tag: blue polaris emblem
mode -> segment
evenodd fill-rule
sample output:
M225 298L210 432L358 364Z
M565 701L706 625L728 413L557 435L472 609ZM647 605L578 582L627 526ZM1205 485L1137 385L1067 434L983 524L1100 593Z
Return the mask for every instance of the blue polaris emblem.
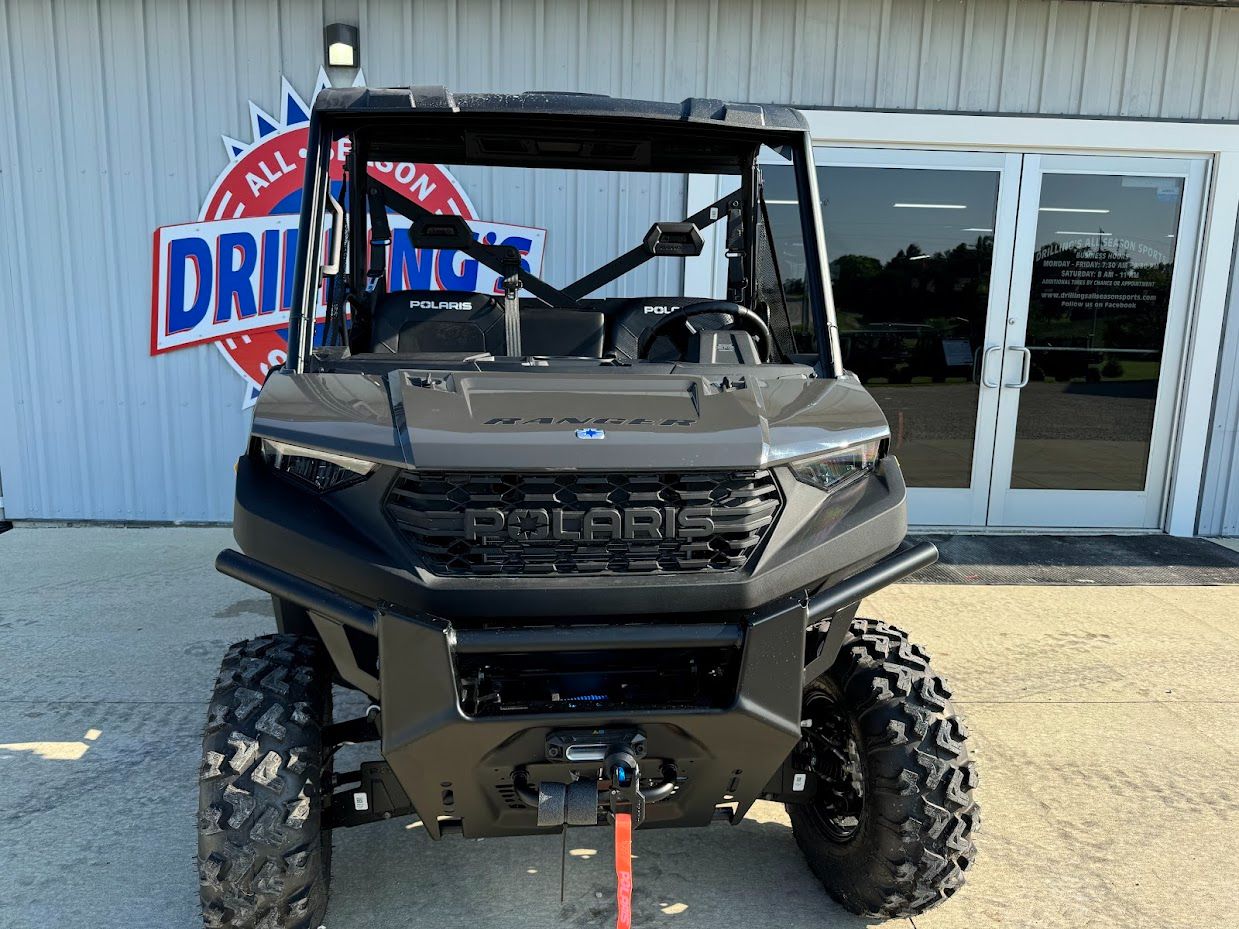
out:
M578 439L595 440L605 439L606 435L604 430L592 428L575 429L575 435Z

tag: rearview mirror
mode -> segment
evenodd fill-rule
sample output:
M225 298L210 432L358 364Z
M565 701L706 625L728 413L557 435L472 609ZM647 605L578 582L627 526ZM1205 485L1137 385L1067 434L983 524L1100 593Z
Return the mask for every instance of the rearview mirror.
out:
M689 257L699 256L703 249L703 239L697 227L692 222L656 222L644 238L644 246L647 253L656 256Z
M460 216L452 214L437 214L433 215L420 215L414 218L408 232L409 237L414 247L420 249L445 250L466 248L474 242L472 232L466 221Z

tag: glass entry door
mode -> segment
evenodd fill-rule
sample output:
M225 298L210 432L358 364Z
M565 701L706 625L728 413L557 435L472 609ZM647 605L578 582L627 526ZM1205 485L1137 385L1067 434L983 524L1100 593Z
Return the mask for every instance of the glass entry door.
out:
M860 377L885 411L909 489L909 521L922 526L1158 528L1161 521L1207 164L1204 159L1188 159L824 148L816 154L830 267L845 367Z
M1003 345L988 524L1003 526L1113 527L1152 528L1160 527L1176 397L1181 371L1205 169L1204 161L1125 157L1025 155L1023 167L1011 291Z
M891 447L908 483L910 523L920 526L1160 528L1189 313L1207 160L818 147L815 156L844 367L860 378L882 407L891 426ZM791 169L773 161L762 166L771 228L779 241L800 237ZM726 268L718 247L685 275L693 295L721 295ZM697 209L724 193L702 189ZM793 284L804 268L783 268L784 279Z
M891 426L891 451L899 460L909 487L910 518L921 525L984 525L986 521L999 391L984 386L985 371L996 371L999 360L991 347L1002 344L1010 279L1021 156L998 153L818 149L817 158L824 224L845 369L856 374L882 406Z

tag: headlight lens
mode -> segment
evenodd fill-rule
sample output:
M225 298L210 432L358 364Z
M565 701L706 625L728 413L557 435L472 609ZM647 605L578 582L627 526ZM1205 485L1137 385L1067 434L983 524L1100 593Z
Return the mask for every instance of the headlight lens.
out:
M317 449L299 446L275 440L263 439L261 443L262 454L269 466L279 473L321 492L334 490L362 480L370 474L376 466L374 462Z
M841 448L824 454L791 462L790 467L796 479L825 491L836 489L843 483L852 481L862 474L873 470L880 456L882 440L875 440Z

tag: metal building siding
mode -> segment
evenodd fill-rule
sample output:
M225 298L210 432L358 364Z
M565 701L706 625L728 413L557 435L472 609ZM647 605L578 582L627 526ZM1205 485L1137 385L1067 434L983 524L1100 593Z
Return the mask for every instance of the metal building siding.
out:
M0 192L9 220L0 227L0 265L8 286L0 304L0 465L8 517L33 519L228 520L233 462L246 431L241 382L216 349L206 346L149 358L150 244L154 227L193 219L210 184L226 164L220 134L250 139L249 99L274 112L284 74L307 96L321 62L321 26L337 18L361 23L364 73L375 84L444 83L459 90L565 89L664 99L701 95L826 106L1201 118L1239 118L1239 10L1037 0L471 0L190 3L186 0L0 1L0 118L13 132L0 162ZM516 222L534 206L557 224L574 218L587 226L597 204L621 198L621 179L593 185L555 182L512 192L464 178L479 212ZM549 277L627 245L631 230L615 228L578 243L551 240ZM683 204L682 184L668 181L628 196L675 214ZM671 285L665 269L649 286Z
M1233 309L1239 305L1239 273L1232 274L1229 301L1230 310L1224 331L1215 392L1215 408L1205 472L1207 477L1202 494L1199 530L1202 535L1239 536L1239 313Z

